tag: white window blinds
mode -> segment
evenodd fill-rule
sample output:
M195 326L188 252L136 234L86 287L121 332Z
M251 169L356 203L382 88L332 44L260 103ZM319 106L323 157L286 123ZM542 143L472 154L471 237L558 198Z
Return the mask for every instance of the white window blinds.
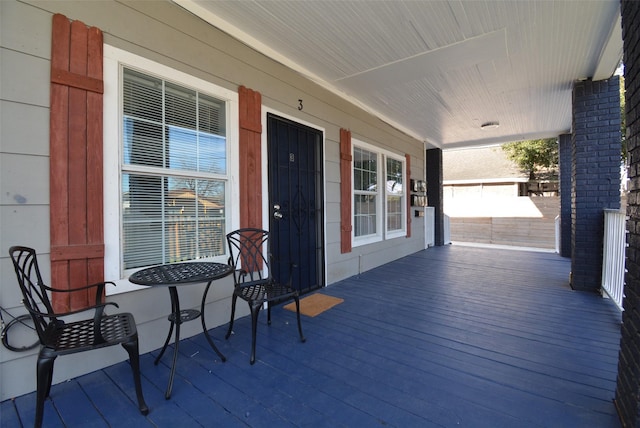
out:
M213 257L226 253L224 245L227 197L227 169L226 102L192 89L126 68L123 72L122 158L121 163L123 234L123 260L125 270L155 264Z

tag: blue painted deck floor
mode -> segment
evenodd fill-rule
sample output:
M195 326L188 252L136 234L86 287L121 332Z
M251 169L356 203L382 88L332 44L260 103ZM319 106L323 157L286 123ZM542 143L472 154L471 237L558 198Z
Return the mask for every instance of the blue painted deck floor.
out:
M268 328L265 315L260 319L256 365L249 366L250 326L248 317L236 321L235 335L224 341L225 326L210 331L228 360L223 364L208 346L202 334L182 341L172 399L164 400L171 353L157 367L152 364L157 351L142 356L143 390L151 410L147 418L138 413L128 363L122 363L52 387L51 399L46 402L45 421L46 427L197 427L575 427L619 427L613 403L620 331L620 314L613 303L593 293L571 291L568 283L570 261L555 254L453 246L428 249L326 288L321 292L343 298L345 302L314 318L302 317L307 343L299 343L294 314L279 307L273 311L273 324ZM34 393L1 402L2 427L32 426L35 397Z

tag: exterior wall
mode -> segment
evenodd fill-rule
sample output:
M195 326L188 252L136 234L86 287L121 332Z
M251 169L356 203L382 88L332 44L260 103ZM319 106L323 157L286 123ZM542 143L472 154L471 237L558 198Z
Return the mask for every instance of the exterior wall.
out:
M340 128L350 129L354 138L400 155L409 154L411 158L411 178L424 179L424 145L291 71L220 32L168 0L151 2L81 1L51 2L2 0L0 4L1 105L0 194L0 304L15 315L23 313L12 267L6 252L11 245L22 244L37 249L46 280L50 278L49 263L49 82L52 15L57 12L103 30L105 43L133 53L233 91L242 85L261 93L263 108L324 130L325 216L327 285L424 248L424 222L413 221L411 238L398 238L358 247L345 254L340 253ZM141 353L161 347L168 328L166 316L170 309L167 290L142 290L111 296L107 300L118 302L122 311L133 312L138 325ZM13 353L0 346L0 401L35 389L35 352ZM54 383L121 361L127 356L120 348L103 349L95 359L72 356L58 359L54 373ZM228 322L232 284L229 278L216 284L207 307L207 324L212 327ZM184 307L198 306L201 289L194 287L180 292ZM199 334L200 323L187 323L182 328L183 337ZM249 313L243 305L239 305L240 316ZM304 100L304 110L298 110L299 99ZM105 123L105 128L117 125ZM105 140L105 146L114 142Z
M574 85L573 96L572 181L571 195L572 201L572 285L573 289L597 291L601 286L604 209L620 209L620 120L619 78L615 76L608 80L579 82Z
M640 427L640 350L640 143L640 3L632 0L623 0L621 8L624 49L627 139L630 166L628 170L629 178L627 209L628 248L626 254L626 269L623 306L624 310L623 315L622 336L619 355L617 385L615 402L623 427Z

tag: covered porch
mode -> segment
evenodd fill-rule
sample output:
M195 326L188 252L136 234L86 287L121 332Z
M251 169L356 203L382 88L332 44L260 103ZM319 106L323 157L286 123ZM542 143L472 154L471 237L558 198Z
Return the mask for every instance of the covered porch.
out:
M127 361L54 386L46 403L44 426L136 426L250 426L254 427L319 426L417 426L566 427L571 426L620 427L614 404L620 334L621 315L614 303L595 293L572 291L569 285L571 261L556 254L454 245L427 249L321 289L322 293L342 298L344 302L315 317L302 319L307 343L298 340L294 313L277 307L270 328L264 315L260 319L256 365L249 365L250 335L249 316L236 321L234 337L224 341L225 325L210 331L228 361L222 364L201 334L182 341L172 399L164 400L171 355L166 355L158 367L152 364L158 350L141 356L144 395L151 410L147 417L139 414ZM35 392L1 403L2 426L29 426L33 424Z

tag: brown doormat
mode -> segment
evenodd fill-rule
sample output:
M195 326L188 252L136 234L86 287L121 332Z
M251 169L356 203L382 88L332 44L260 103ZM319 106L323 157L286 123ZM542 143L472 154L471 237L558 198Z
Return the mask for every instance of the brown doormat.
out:
M330 296L319 293L317 293L300 299L300 313L310 317L314 317L327 310L343 302L343 299ZM285 309L296 312L295 301L284 306Z

